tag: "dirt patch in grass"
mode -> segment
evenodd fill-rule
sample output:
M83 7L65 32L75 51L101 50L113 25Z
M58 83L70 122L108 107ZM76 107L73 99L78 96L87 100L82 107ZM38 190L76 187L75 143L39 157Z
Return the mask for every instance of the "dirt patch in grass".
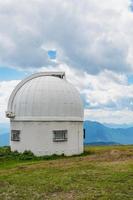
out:
M0 188L3 188L9 185L9 183L4 181L0 180Z
M68 192L60 191L55 192L47 195L49 196L48 199L46 194L45 197L45 198L49 200L60 200L58 199L63 200L76 200L77 198L77 192L73 190L72 190Z

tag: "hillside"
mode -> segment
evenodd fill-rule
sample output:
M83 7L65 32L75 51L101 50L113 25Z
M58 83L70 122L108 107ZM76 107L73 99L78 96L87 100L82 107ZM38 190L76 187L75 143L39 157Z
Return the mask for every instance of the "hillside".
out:
M17 157L11 158L8 153L8 157L3 156L1 147L0 149L0 200L5 200L9 199L18 200L31 200L29 199L38 200L82 200L91 200L95 199L104 200L132 200L133 194L133 181L132 177L133 173L133 146L110 146L106 147L86 147L86 154L81 156L71 157L66 158L64 157L56 158L56 160L46 160L24 160L24 157L22 160L18 160Z
M129 128L111 128L107 127L100 123L96 122L89 121L85 121L84 123L84 127L86 131L85 144L90 143L102 143L123 144L133 144L133 127Z

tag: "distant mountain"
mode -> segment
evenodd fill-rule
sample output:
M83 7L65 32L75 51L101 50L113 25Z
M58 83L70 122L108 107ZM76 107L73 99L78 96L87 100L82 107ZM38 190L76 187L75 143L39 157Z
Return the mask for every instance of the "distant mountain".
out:
M111 128L107 127L100 123L99 122L85 121L84 124L84 128L86 133L85 134L85 141L84 139L85 144L92 143L92 144L97 143L97 144L104 143L108 144L112 143L117 144L133 144L133 127L127 128Z
M96 146L104 146L107 145L105 146L117 145L121 145L121 144L113 142L96 142L94 143L87 143L87 145Z
M9 123L0 123L0 146L2 146L9 145Z
M111 128L129 128L133 127L133 123L129 124L113 124L103 123L104 126Z
M0 134L0 146L5 146L9 145L9 134L7 133L3 133L5 134Z
M9 132L10 126L10 124L8 123L0 123L0 135L4 133L5 133Z

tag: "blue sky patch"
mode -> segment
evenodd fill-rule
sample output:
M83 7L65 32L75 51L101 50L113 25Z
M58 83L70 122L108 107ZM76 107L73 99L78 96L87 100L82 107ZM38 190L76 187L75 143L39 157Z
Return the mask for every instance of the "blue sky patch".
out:
M0 81L4 81L15 80L20 80L24 78L29 74L24 71L21 71L13 68L5 67L0 67Z
M49 50L48 52L48 56L50 59L55 60L56 58L56 50Z
M133 84L133 75L129 75L128 78L128 84L131 84L129 85Z
M129 7L130 11L132 11L133 13L133 0L130 0L130 4Z

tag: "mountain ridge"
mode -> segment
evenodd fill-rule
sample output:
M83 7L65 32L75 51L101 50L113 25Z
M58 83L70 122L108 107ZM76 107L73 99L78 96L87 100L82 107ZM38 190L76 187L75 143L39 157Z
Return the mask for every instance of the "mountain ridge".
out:
M86 132L85 144L89 143L102 142L109 143L107 142L112 142L120 144L133 144L133 127L127 128L111 128L107 127L99 122L86 120L84 123L85 132Z

